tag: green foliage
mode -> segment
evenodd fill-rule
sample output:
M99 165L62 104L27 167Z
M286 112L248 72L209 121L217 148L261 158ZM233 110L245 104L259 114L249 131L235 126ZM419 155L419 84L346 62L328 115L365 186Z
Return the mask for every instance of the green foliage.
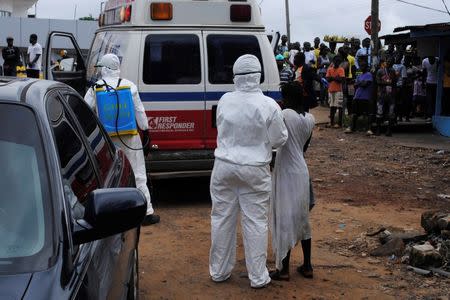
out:
M88 16L79 18L79 20L90 21L96 21L99 19L94 18L91 14Z

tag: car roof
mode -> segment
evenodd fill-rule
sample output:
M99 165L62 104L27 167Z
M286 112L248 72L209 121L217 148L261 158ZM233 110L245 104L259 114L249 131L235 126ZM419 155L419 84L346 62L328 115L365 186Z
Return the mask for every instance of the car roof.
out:
M56 88L71 88L66 85L55 81L53 81L25 78L0 77L0 101L5 102L25 103L33 107L39 111L43 111L44 107L44 98L49 89Z

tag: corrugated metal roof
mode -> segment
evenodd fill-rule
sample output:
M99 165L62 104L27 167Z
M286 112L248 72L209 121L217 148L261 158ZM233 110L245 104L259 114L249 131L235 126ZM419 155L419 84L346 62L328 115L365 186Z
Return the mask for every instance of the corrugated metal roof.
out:
M424 31L450 31L450 23L446 22L447 23L438 23L422 25L414 25L402 27L399 27L394 29L394 33L397 32L401 32L409 30L410 31L419 31L417 30Z
M392 43L399 44L409 44L415 41L415 39L411 37L410 33L403 33L399 34L392 34L381 36L378 38L385 40L385 43L388 44Z

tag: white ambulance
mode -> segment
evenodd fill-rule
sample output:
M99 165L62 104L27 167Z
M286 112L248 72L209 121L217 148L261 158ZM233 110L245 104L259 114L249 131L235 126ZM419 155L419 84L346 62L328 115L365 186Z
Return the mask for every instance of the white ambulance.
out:
M164 177L205 175L212 169L214 157L213 152L216 146L216 135L215 114L218 101L223 94L234 89L232 69L235 59L244 54L252 54L258 57L263 67L261 86L264 93L276 100L280 99L279 86L279 77L272 46L268 39L261 20L260 9L254 0L111 0L106 2L99 20L100 28L96 33L88 57L85 69L80 57L72 77L59 71L48 71L47 78L73 83L86 74L88 84L92 85L99 77L99 71L94 67L105 53L115 53L122 60L121 76L136 83L148 117L153 149L148 169L153 177ZM52 40L63 37L64 33L52 33L47 50L52 48Z

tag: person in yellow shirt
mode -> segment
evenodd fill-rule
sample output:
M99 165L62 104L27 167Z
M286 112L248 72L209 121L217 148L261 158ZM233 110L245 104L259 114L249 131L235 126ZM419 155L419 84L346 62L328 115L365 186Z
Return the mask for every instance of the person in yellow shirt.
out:
M321 41L319 37L316 37L314 40L314 47L315 63L314 68L318 69L318 61L320 54L320 43Z
M347 56L348 65L348 69L346 71L346 87L344 90L344 96L346 99L346 106L348 115L352 115L352 107L353 99L355 92L354 83L354 79L356 71L355 61L355 57L349 54L350 52L350 47L346 46L344 46L344 51Z

